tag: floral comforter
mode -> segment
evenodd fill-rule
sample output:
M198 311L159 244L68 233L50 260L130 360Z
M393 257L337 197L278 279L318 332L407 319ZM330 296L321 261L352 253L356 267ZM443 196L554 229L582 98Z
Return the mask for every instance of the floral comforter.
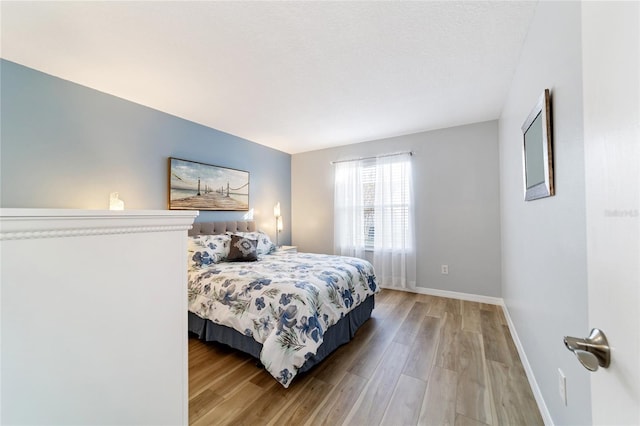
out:
M211 265L207 268L190 270L188 280L189 310L199 316L225 326L231 327L247 336L251 336L263 346L260 358L265 367L284 387L288 387L292 379L308 357L314 355L322 342L325 331L369 296L379 292L373 268L369 262L361 259L338 256L284 252L261 256L258 262L224 262Z

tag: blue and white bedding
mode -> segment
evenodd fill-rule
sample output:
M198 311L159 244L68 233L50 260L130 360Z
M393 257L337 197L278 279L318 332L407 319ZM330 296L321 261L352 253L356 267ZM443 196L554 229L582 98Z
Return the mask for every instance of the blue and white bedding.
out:
M325 331L368 297L380 292L372 265L365 260L347 257L315 254L278 252L260 256L257 262L221 262L190 269L188 278L189 310L200 317L234 329L264 345L260 358L265 367L284 387L288 387L297 371L322 343Z

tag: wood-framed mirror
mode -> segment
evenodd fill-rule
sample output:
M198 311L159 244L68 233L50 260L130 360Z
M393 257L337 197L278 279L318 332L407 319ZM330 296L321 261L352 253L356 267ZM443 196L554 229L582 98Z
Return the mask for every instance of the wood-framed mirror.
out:
M536 105L530 113L522 126L523 138L523 164L524 194L525 202L554 195L554 175L553 162L551 101L549 88L543 92Z

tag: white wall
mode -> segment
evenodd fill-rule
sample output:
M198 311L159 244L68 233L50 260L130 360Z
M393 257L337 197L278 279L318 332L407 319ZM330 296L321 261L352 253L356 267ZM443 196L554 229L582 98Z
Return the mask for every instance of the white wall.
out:
M427 288L495 297L500 297L500 240L498 151L497 144L497 121L485 122L298 154L292 155L292 242L303 252L333 253L333 168L330 161L356 158L403 151L414 151L413 162L417 222L416 229L418 264L418 286ZM449 275L441 275L440 264L449 264Z
M2 386L0 423L8 425L179 425L188 423L187 275L186 234L198 212L183 211L179 212L138 210L132 211L22 209L0 209L0 290L3 299L0 306L2 359L0 370Z
M581 45L581 6L579 2L540 2L530 28L513 82L499 122L502 241L502 294L552 419L557 424L587 424L591 422L589 374L563 346L563 335L583 336L588 334L587 307L585 189L583 141L583 115ZM545 88L551 89L556 196L528 202L523 201L521 125ZM562 369L567 378L568 406L564 406L558 394L557 368Z

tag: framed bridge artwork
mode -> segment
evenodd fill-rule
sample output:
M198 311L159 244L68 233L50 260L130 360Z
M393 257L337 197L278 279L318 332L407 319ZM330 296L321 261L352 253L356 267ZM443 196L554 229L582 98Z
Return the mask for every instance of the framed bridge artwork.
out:
M249 172L170 157L169 162L169 210L205 210L228 211L249 211Z

